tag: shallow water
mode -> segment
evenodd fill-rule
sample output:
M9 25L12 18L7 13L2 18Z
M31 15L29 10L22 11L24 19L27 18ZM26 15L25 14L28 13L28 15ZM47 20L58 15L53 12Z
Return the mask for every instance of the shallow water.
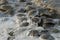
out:
M9 38L8 32L13 31L15 32L15 38L12 40L39 40L39 38L33 37L31 37L27 36L27 35L29 31L29 30L34 29L40 30L38 31L45 30L43 28L39 27L38 27L34 24L33 24L28 27L23 28L19 27L17 27L17 25L15 21L16 17L15 19L15 16L11 17L10 16L8 17L3 17L2 14L0 16L1 16L0 19L0 40L7 40L8 36ZM25 4L24 3L20 3L16 0L9 0L9 5L10 5L15 8L15 13L18 13L16 12L19 8L23 7L21 8L25 7ZM55 39L56 40L60 40L60 33L51 33L51 34ZM60 26L56 25L57 27L56 28L60 30ZM15 3L19 5L18 7L14 6ZM0 12L1 13L2 13L4 12ZM29 0L27 0L27 1L28 1Z

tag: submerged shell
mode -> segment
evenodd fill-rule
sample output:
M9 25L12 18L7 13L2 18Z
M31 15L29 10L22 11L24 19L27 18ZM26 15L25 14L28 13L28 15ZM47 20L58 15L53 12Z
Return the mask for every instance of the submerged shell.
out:
M41 0L32 0L31 2L38 6L42 5L41 4Z
M50 35L46 34L42 34L39 38L41 40L56 40Z
M43 26L43 20L42 18L40 22L38 22L38 27L41 26Z
M44 19L44 23L53 23L53 22L52 18L46 18L48 19Z
M26 21L27 21L27 19L26 15L22 14L18 14L17 16L16 14L16 18L15 22L20 25L21 22Z
M55 23L54 21L53 23L53 20L49 18L45 20L44 19L43 26L45 28L50 28L54 27Z
M26 2L26 0L17 0L20 2Z
M10 6L2 5L1 4L0 9L4 10L8 11L6 10L11 10L13 8Z
M39 19L35 17L36 18L32 18L32 22L36 22L35 23L39 22Z
M39 37L40 35L38 31L36 30L31 30L28 35L29 36L34 36Z
M48 33L48 30L42 30L41 33Z
M18 10L18 12L25 13L27 11L25 9L21 8L22 9Z
M28 5L24 8L28 11L29 11L36 8L33 7Z
M15 16L20 17L25 17L27 15L23 14L19 13L21 14L18 14Z
M53 28L49 31L53 33L58 33L60 31L58 30L59 29Z
M1 11L5 13L3 14L8 16L9 15L13 16L11 15L14 15L13 7L5 5L1 5L0 8Z
M13 36L10 36L6 39L8 40L12 40L16 37Z
M35 10L32 10L28 11L27 15L30 16L35 16L33 15L37 12Z
M20 24L20 27L25 27L29 26L29 23L27 22L22 22L24 23Z
M0 0L0 4L4 4L9 2L6 0Z
M13 31L7 34L11 35L9 36L14 36L13 32L14 33Z
M26 7L28 5L32 5L32 3L30 2L26 2Z
M47 18L56 18L57 16L57 11L55 9L45 8L40 8L39 10L38 8L39 15L42 16L46 17Z

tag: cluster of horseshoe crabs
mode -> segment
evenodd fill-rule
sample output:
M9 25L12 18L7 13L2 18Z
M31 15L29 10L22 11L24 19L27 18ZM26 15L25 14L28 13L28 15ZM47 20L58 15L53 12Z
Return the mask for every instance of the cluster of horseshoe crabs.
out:
M18 1L23 3L24 1L26 6L25 7L18 10L17 12L19 12L15 15L16 17L16 22L19 26L20 28L24 27L28 28L26 27L29 27L30 24L37 24L37 27L43 27L41 28L45 29L40 32L39 30L33 29L35 30L30 30L28 34L28 36L38 37L40 40L55 40L55 38L49 33L53 32L51 33L56 33L60 32L59 30L55 28L56 22L52 19L56 19L60 17L58 15L60 15L60 14L58 14L58 11L45 2L44 2L40 0L33 0L30 2L26 2L26 0L18 0ZM2 10L5 14L6 16L6 14L9 15L13 15L14 14L13 11L13 7L12 7L8 5L8 6L5 4L3 3L8 3L8 1L6 0L2 1L4 0L0 0L1 3L0 4L1 4L0 9L1 12ZM11 33L8 33L10 37L9 36L7 40L10 40L11 37L14 37L14 32L9 32ZM3 6L3 4L4 4L4 5ZM29 20L30 20L30 21L29 22ZM35 28L35 27L34 26L34 28Z
M40 40L55 40L55 38L52 35L50 35L50 32L57 33L60 32L59 30L55 28L56 22L53 19L57 19L58 18L58 15L60 15L60 14L58 14L58 11L52 7L51 6L49 6L49 4L46 3L42 3L42 1L39 0L36 0L34 1L34 0L32 0L31 2L26 3L26 7L24 9L20 9L18 12L22 13L22 15L20 14L17 15L17 18L19 16L18 20L20 20L20 22L18 21L17 22L19 22L20 25L20 27L26 27L29 26L31 23L36 23L38 26L37 27L41 27L45 29L40 32L38 30L30 30L28 36L39 37ZM28 22L28 19L30 19L31 23ZM24 19L23 21L21 21L23 17ZM26 17L26 20L25 20L25 17ZM35 8L34 6L36 6ZM25 13L24 15L23 13ZM22 24L21 22L23 22ZM37 6L36 5L37 5ZM25 22L24 21L25 21ZM21 23L21 24L20 23Z

